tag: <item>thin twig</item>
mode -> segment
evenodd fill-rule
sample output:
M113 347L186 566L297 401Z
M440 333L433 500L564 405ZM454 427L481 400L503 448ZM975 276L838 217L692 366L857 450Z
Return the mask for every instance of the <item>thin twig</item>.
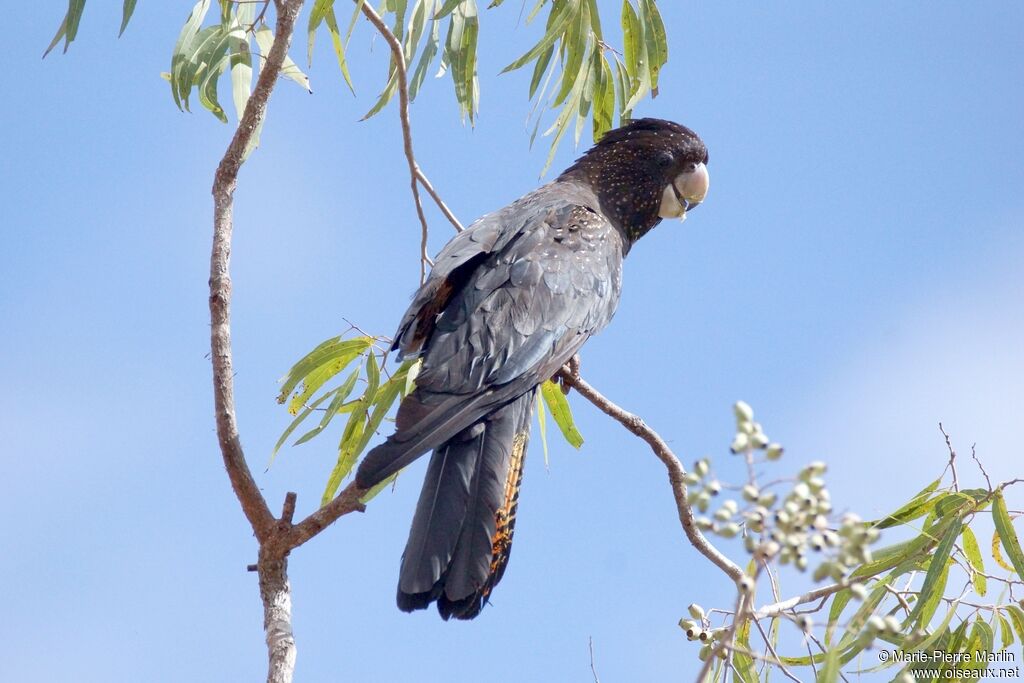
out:
M885 590L895 596L897 600L908 616L910 615L912 608L903 596L901 592L893 588L883 581L882 585Z
M407 71L403 47L398 39L369 2L364 2L361 6L364 15L383 37L391 50L396 73L399 98L399 111L403 136L404 150L410 172L410 185L418 218L421 226L420 257L420 283L425 282L428 255L428 225L419 194L417 166L413 150L411 126L409 115L409 96L407 78Z
M949 460L946 469L951 470L954 490L958 492L959 488L957 472L955 464L956 454L949 435L946 432L941 422L940 421L939 426L940 431L944 437L949 454Z
M807 637L807 633L805 632L804 642L809 656L810 665L816 681L818 678L818 673L816 665L814 658L814 654L811 648L811 640Z
M992 486L990 478L977 455L976 454L976 443L971 445L971 456L977 465L982 474L986 481L988 489L991 493L992 489Z
M463 225L449 208L436 191L420 167L417 164L416 171L417 177L420 183L427 192L434 200L438 207L453 226L457 233L464 230Z
M601 683L596 669L594 657L593 638L588 636L589 646L590 662L590 666L594 679L594 683Z
M751 619L760 633L767 647L768 651L774 659L773 663L777 665L786 677L798 683L803 683L790 672L782 661L774 647L770 641L770 638L761 625L758 619ZM765 657L766 663L772 661Z

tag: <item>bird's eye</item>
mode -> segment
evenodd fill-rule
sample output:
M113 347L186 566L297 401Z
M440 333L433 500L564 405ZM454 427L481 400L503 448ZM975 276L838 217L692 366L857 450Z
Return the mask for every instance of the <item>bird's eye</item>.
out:
M675 159L671 153L666 151L662 151L657 155L656 160L658 166L662 168L666 168L670 166L674 163Z

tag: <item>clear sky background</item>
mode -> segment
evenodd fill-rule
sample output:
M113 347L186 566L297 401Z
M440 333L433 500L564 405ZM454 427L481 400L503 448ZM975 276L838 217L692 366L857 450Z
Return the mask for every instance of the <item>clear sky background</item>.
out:
M947 454L936 424L942 420L964 453L974 441L994 480L1020 475L1020 382L1024 372L1024 232L1024 98L1020 3L664 3L671 53L658 99L644 102L636 113L674 119L696 129L710 148L711 193L684 225L667 221L632 251L617 319L583 353L583 373L598 388L659 430L687 463L709 453L722 479L741 479L739 463L728 454L734 399L745 398L788 455L768 475L791 473L810 460L825 458L836 507L871 516L888 511L941 472ZM38 59L61 18L63 3L13 3L6 12L8 51L0 131L4 162L0 190L0 436L0 491L8 520L0 528L0 585L7 586L0 629L1 678L12 681L242 681L265 676L265 655L251 535L223 471L213 429L206 301L213 170L232 132L195 104L193 115L179 113L160 77L190 4L143 2L123 38L115 41L121 3L90 3L70 54ZM577 453L553 435L548 472L535 438L523 486L513 559L490 607L471 623L443 623L434 611L405 615L393 605L397 570L424 462L362 514L345 518L291 557L299 681L590 681L588 637L603 681L690 680L699 663L676 624L689 602L726 606L732 587L683 538L662 466L643 444L578 398L571 398L586 445ZM268 473L263 466L289 416L275 403L276 381L300 355L352 322L390 335L416 284L418 235L394 106L359 124L383 83L387 52L362 22L349 50L359 98L347 92L323 37L310 73L315 95L283 81L273 97L261 147L242 171L236 204L234 340L240 432L258 482L276 511L288 489L298 491L300 516L316 505L335 456L336 433L284 452ZM547 141L527 148L527 73L495 74L537 39L539 26L517 26L517 2L482 13L481 113L475 129L460 125L449 79L428 81L412 112L418 159L454 211L466 222L535 188ZM432 211L432 252L450 237L450 227ZM555 173L580 151L564 145L552 166ZM600 2L615 26L619 4ZM806 584L785 572L789 593Z

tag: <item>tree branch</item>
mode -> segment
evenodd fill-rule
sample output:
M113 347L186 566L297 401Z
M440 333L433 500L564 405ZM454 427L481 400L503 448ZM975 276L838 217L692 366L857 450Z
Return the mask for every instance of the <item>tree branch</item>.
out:
M753 615L753 619L761 619L778 615L800 605L810 603L829 596L849 586L848 582L840 582L821 587L800 595L759 608Z
M284 60L302 0L277 0L277 39L265 63L239 124L217 169L212 190L214 201L214 229L210 271L211 355L217 432L224 463L237 498L258 540L263 541L268 538L274 523L274 518L254 481L245 459L239 436L234 403L233 368L231 345L230 308L232 285L229 271L233 222L233 196L237 183L237 177L250 141L265 117L266 107Z
M396 72L399 101L399 110L403 139L404 151L410 172L410 185L418 218L421 226L420 253L420 280L421 284L425 281L427 264L432 264L428 252L428 227L419 192L419 186L421 182L449 220L453 222L457 230L462 230L461 226L427 180L425 175L419 167L414 155L409 108L409 97L407 73L404 51L400 42L369 2L363 2L361 11L382 36L390 48Z
M353 479L334 499L311 514L297 524L288 529L281 540L289 551L305 543L339 518L352 512L365 512L365 506L360 500L368 491L359 487Z
M304 0L274 0L277 14L274 45L261 69L257 83L230 143L217 169L212 190L214 201L213 232L210 273L211 355L217 435L225 467L235 493L260 545L258 568L268 655L268 683L287 683L292 680L296 654L291 625L291 601L287 575L287 549L274 542L282 529L291 528L290 517L294 508L294 496L287 497L283 519L280 523L273 517L248 468L240 441L234 402L233 370L230 322L230 309L232 285L229 271L233 225L233 195L237 185L237 177L252 138L264 119L268 100L274 88L291 41L297 16Z
M696 525L691 507L687 500L687 491L684 477L685 469L665 441L638 416L628 412L610 401L580 377L578 373L563 368L558 374L563 383L573 388L599 409L620 423L628 430L646 442L666 467L676 504L679 519L685 534L694 548L712 562L734 581L740 580L744 575L743 570L722 553L707 539Z

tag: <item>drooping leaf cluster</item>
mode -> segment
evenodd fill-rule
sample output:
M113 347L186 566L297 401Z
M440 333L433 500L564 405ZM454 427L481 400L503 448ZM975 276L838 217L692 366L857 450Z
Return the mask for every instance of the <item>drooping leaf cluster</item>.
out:
M666 30L655 0L623 0L619 16L621 48L606 40L596 0L537 0L525 19L529 25L547 9L544 33L535 45L501 72L507 72L533 65L528 95L533 102L531 144L538 134L545 110L554 112L554 119L542 134L552 138L545 171L568 130L575 125L575 141L578 145L588 117L594 141L615 125L616 113L620 124L628 121L639 102L648 95L657 95L659 74L669 57ZM251 91L255 57L264 60L273 44L273 32L265 19L270 2L216 0L220 14L211 21L208 16L213 0L199 0L193 7L180 32L172 52L171 69L161 75L169 81L174 102L181 110L190 111L190 97L194 90L201 104L224 123L228 120L217 90L224 72L230 72L234 104L239 120ZM377 11L399 41L407 69L410 100L417 97L429 73L450 76L462 118L474 123L480 108L478 65L480 18L476 0L384 0ZM316 38L322 30L328 33L343 80L354 95L355 89L346 54L366 0L354 0L339 20L336 0L314 0L310 5L306 34L307 62L311 67ZM68 10L44 57L63 39L65 52L76 36L86 0L69 0ZM395 97L398 83L396 58L390 52L386 83L364 118L377 114ZM292 59L287 57L281 74L310 91L309 79ZM121 33L135 12L137 0L124 0ZM487 9L502 6L501 0L492 1ZM257 134L249 151L258 144Z
M421 361L407 358L393 373L386 371L390 339L359 334L353 337L336 336L324 341L299 360L282 379L277 401L286 406L293 419L278 440L271 455L271 462L300 426L307 427L293 442L292 446L303 444L324 433L337 415L348 415L337 446L337 456L322 496L322 503L327 503L337 494L343 481L349 476L376 434L385 436L391 429L385 422L393 422L392 411L405 396L414 389ZM570 407L559 386L550 380L543 385L537 409L543 426L545 418L544 404L561 432L572 446L579 448L584 441L575 426ZM396 478L397 474L376 486L363 498L366 502ZM542 432L546 460L547 450L546 435Z

